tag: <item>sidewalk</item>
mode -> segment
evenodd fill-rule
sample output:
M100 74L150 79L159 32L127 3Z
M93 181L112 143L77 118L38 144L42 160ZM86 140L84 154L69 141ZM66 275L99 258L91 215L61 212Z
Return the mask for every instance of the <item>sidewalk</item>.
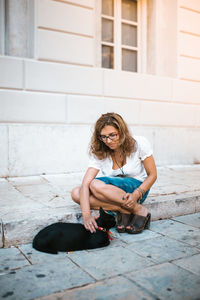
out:
M70 194L73 187L81 184L83 174L59 174L57 175L48 175L0 179L0 247L7 247L14 245L31 242L34 235L43 227L57 221L72 222L81 222L81 212L79 206L72 201ZM152 216L152 220L155 220L193 213L200 211L200 165L193 165L191 166L175 166L158 168L158 178L145 202L145 206L150 210Z
M48 175L20 178L0 179L0 190L2 247L12 245L12 248L0 248L0 299L15 300L28 300L32 299L49 300L63 300L114 299L118 300L149 299L195 300L200 299L200 214L200 166L174 167L158 168L158 179L151 192L145 205L149 208L155 221L151 223L150 230L146 230L137 235L119 234L113 228L114 239L108 247L92 250L69 253L60 253L56 255L45 254L32 249L31 242L34 235L44 226L56 221L81 221L80 208L71 201L70 194L72 187L81 183L82 174L70 175ZM169 218L163 220L159 218Z
M33 249L30 244L0 250L1 261L0 272L0 299L17 300L33 299L48 300L86 300L90 299L115 300L128 299L132 300L149 299L195 300L200 299L200 213L196 213L165 220L152 221L150 230L146 230L137 235L119 234L114 230L115 238L108 247L92 250L69 253L60 253L56 255L41 253Z

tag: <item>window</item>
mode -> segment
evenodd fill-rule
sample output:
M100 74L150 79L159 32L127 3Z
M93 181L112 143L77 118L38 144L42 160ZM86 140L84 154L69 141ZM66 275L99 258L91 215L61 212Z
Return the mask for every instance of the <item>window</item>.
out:
M101 35L102 45L101 50L102 52L102 67L107 68L113 68L114 66L114 60L113 62L114 56L114 0L102 0L102 15L101 22L102 32L101 30L102 36Z
M101 66L104 68L117 69L127 71L138 72L138 5L138 0L102 0L101 3Z

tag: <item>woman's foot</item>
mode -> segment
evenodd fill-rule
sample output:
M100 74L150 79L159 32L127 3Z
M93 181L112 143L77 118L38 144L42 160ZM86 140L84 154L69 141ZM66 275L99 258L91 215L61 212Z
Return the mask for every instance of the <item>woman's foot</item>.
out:
M150 220L151 214L149 214L148 209L143 206L139 204L137 204L134 208L134 219L133 217L131 221L130 219L128 226L126 228L126 232L131 233L139 233L143 231L145 229L149 228L150 224Z
M146 217L148 215L148 211L147 208L139 204L136 204L134 208L134 213L132 213L132 215L136 215ZM131 229L130 224L129 224L127 225L127 229ZM129 220L129 222L130 223L131 220Z
M138 205L135 205L134 210L134 214L146 217L148 213L148 212L147 208L140 204L136 204Z
M120 233L124 233L126 231L126 227L129 223L130 218L132 218L132 214L127 214L118 212L117 217L117 231Z
M128 227L126 227L126 232L130 233L131 234L136 234L140 233L145 229L149 229L150 225L151 214L149 212L146 217L138 215L134 215L134 217L130 223Z

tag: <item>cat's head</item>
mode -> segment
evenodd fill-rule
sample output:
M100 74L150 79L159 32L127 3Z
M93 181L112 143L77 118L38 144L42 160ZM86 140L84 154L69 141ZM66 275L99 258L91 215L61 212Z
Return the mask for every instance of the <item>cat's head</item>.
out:
M107 230L108 230L116 225L115 217L107 213L100 207L99 212L100 215L99 216L97 220L96 221L98 226L106 229Z

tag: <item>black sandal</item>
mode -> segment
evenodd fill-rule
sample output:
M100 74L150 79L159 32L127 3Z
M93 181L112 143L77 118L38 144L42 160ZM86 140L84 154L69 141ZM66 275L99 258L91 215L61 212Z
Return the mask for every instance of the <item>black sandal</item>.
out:
M124 233L126 231L126 227L129 223L130 217L133 215L129 214L121 213L118 212L117 217L117 231L120 233Z
M131 221L128 226L130 226L130 228L126 228L126 232L128 232L130 234L136 234L140 233L145 229L149 229L150 225L151 214L149 212L146 217L138 215L134 215L133 219Z

